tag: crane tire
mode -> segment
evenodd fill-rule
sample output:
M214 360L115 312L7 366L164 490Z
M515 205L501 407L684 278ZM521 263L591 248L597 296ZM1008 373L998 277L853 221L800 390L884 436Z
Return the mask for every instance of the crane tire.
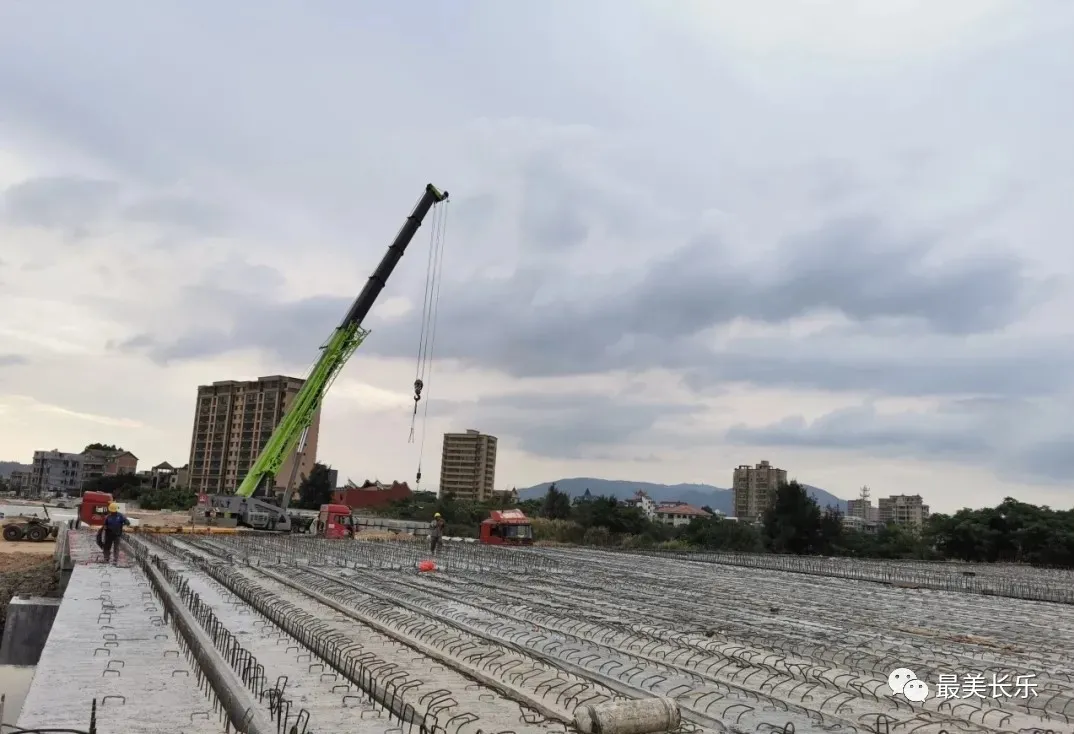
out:
M46 540L49 536L49 531L48 527L40 525L33 525L27 529L26 536L29 541L36 542L41 542Z
M4 540L14 542L22 540L24 536L24 530L22 526L14 524L4 526L3 531L3 536Z

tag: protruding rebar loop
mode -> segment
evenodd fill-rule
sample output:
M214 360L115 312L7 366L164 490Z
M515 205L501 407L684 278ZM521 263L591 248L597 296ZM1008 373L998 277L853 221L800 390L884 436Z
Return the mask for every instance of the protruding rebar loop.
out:
M426 556L423 544L402 541L342 543L313 538L217 537L193 541L202 557L273 567L301 587L336 600L364 617L447 654L463 669L476 668L561 707L602 699L603 680L678 699L686 713L737 723L742 730L843 730L936 733L940 729L988 732L1025 729L1026 717L1066 723L1074 711L1074 657L1064 641L1043 650L1028 635L1041 624L1062 630L1061 607L1005 608L1002 619L991 620L1010 646L993 646L951 632L939 646L936 637L953 626L946 609L917 606L902 628L890 614L876 626L806 576L828 568L825 559L809 559L796 576L747 565L695 559L691 556L563 548L504 549L478 546L436 559L442 573L418 574L415 560ZM904 664L930 682L943 675L1037 675L1037 695L1027 699L945 700L936 697L920 705L889 695L886 674ZM523 552L548 559L548 572L523 576L490 563L496 551ZM913 597L910 592L866 584L854 587L856 609L872 610ZM755 590L745 603L723 598L714 589L736 588L735 577ZM806 604L820 625L779 613ZM886 579L906 578L905 572L888 569ZM399 670L376 668L386 681ZM749 575L767 574L762 585Z
M431 734L435 725L435 716L421 715L400 694L408 688L423 685L423 681L403 673L390 664L369 653L354 655L354 651L362 649L360 644L342 634L331 629L328 624L267 590L228 567L206 562L203 557L187 554L187 559L300 643L312 651L329 666L364 692L369 701L409 729L417 728L421 734ZM203 543L195 542L199 549L203 548Z
M720 564L889 584L907 585L922 588L1069 604L1074 604L1074 571L1066 569L1050 569L1011 564L987 564L917 561L900 561L896 563L850 558L821 558L802 556L714 552L651 551L623 551L653 557L667 557L688 561Z

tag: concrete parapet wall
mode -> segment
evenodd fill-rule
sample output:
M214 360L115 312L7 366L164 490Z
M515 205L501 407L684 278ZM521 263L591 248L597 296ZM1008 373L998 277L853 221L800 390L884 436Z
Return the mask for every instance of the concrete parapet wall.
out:
M6 622L0 648L0 665L32 666L37 664L44 648L60 605L60 599L39 597L16 597L9 603Z

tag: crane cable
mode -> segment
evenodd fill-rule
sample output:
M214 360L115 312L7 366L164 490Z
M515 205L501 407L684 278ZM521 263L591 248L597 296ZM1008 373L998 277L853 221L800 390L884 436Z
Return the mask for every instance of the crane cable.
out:
M430 239L428 251L423 305L414 383L414 405L409 440L410 444L415 442L415 430L419 404L422 395L429 357L428 350L431 332L434 281L436 274L436 267L439 224L442 216L440 207L435 207L430 229Z
M433 357L435 346L443 260L444 245L448 211L446 204L435 207L431 229L422 319L414 386L414 403L409 442L414 444L419 406L427 380L431 379L433 368ZM416 482L416 487L421 484L421 469L428 419L429 401L427 392L423 411Z

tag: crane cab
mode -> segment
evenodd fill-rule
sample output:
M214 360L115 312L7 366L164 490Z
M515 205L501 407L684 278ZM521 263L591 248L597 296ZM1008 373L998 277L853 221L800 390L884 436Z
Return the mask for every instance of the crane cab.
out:
M355 527L349 506L340 504L327 504L321 506L314 530L315 534L328 539L337 539L355 536Z
M490 517L481 523L480 534L480 543L485 544L508 545L532 545L533 541L532 523L520 510L491 511Z
M108 506L114 500L110 493L94 491L84 491L78 510L78 518L81 523L91 526L98 527L104 525L104 519L108 513Z

